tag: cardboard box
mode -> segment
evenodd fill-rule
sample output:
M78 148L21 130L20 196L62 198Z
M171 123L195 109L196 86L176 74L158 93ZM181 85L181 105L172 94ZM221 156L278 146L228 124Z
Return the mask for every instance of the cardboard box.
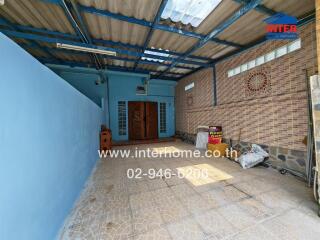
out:
M214 144L208 143L208 151L212 151L213 154L215 151L219 151L220 153L221 158L222 156L226 156L226 149L228 148L228 144L222 143L218 144Z

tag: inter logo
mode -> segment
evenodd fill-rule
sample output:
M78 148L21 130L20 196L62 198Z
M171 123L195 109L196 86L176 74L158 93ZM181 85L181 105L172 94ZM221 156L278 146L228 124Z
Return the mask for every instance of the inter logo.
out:
M279 40L286 39L296 39L298 38L297 29L297 18L281 13L279 13L275 15L264 20L267 24L266 31L267 29L267 36L266 34L267 39L271 39L276 40L281 39Z

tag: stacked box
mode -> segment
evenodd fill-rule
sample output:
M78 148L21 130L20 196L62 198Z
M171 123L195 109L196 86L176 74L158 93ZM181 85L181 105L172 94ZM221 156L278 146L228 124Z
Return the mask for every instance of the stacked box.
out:
M220 144L208 144L208 151L211 151L212 152L212 156L214 156L221 157L226 156L226 149L228 148L228 144L222 143L218 143ZM217 155L218 153L219 151L219 155Z
M222 141L222 127L220 126L209 126L208 143L211 144L220 144Z

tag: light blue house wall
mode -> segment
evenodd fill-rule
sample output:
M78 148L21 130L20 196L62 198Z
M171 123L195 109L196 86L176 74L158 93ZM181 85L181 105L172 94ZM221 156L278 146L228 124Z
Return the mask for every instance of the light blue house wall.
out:
M174 102L174 89L176 82L160 80L150 80L148 83L148 95L136 95L136 88L138 85L142 85L142 83L147 77L142 75L136 74L121 74L114 72L110 72L112 73L108 73L109 85L109 90L110 122L110 127L112 131L113 139L117 141L122 140L128 140L128 107L127 108L127 134L122 136L118 135L118 101L125 101L128 106L128 101L147 101L158 102L158 109L161 102L165 102L167 107L166 115L167 131L164 133L160 133L160 118L159 120L160 115L158 110L158 131L159 137L169 137L175 135L175 122L174 115L175 111Z
M11 40L0 33L0 107L1 111L0 118L0 239L7 240L51 240L55 238L60 227L73 205L98 158L99 138L99 133L102 116L102 109L45 66L40 63Z
M64 79L66 80L73 86L88 97L93 101L99 106L101 106L101 99L105 97L105 85L96 85L95 82L101 79L99 75L95 70L91 71L85 71L80 69L74 70L64 67L54 68L53 70Z
M104 73L109 82L97 86L93 83L100 77L95 70L88 70L77 68L72 69L63 67L58 68L53 68L57 73L67 81L89 97L99 105L103 105L106 125L109 126L112 131L112 136L114 141L128 140L128 110L127 113L127 134L120 136L118 126L118 101L125 101L128 107L128 101L148 101L157 102L159 107L161 102L165 102L167 107L166 114L166 133L160 133L160 114L158 114L158 132L159 137L169 137L175 135L175 113L174 98L176 82L163 80L148 80L148 95L136 95L136 88L138 85L142 85L143 81L147 79L148 75L144 74L128 73L123 72L107 71Z

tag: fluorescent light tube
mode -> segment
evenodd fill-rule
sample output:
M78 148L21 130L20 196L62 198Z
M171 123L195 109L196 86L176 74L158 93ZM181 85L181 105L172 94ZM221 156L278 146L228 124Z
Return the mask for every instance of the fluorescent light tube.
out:
M99 54L109 55L114 56L116 56L116 52L112 51L111 51L100 49L91 48L78 46L69 44L57 43L56 46L57 48L61 48L66 49L78 51L87 52Z

